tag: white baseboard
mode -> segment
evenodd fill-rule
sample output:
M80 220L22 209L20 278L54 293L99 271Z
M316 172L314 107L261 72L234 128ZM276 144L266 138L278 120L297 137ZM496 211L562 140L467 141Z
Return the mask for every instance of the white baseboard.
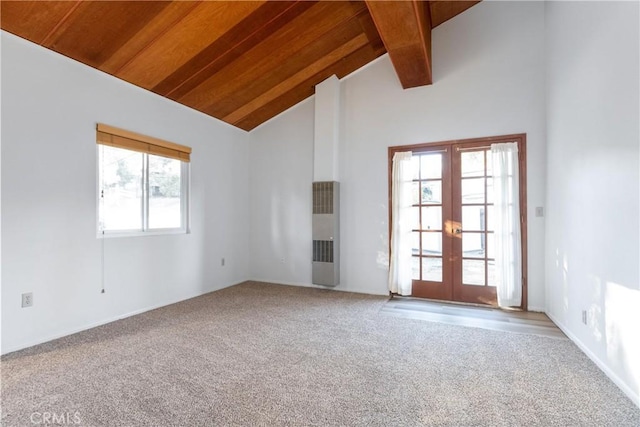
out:
M613 381L634 404L640 408L640 390L634 390L625 382L612 370L611 370L607 364L593 353L585 344L554 316L549 313L545 313L572 341Z
M278 280L259 278L253 278L246 281L248 281L265 283L272 284L290 286L307 287L312 288L323 289L327 289L331 290L335 288L331 287L327 287L301 282L291 282Z
M179 297L178 299L143 308L133 311L127 313L121 314L105 319L78 327L65 330L30 341L6 348L3 347L0 354L4 355L27 348L78 333L100 326L160 308L197 297L244 282L241 282L228 284L216 289L209 291L191 294L184 297Z
M388 292L379 293L375 293L370 290L355 289L349 288L345 288L340 285L334 287L328 286L319 285L308 283L290 282L278 280L268 279L257 279L249 279L249 281L261 282L270 284L305 287L319 289L333 290L343 292L357 293L361 294L372 295L388 295Z
M528 306L527 309L528 311L535 312L545 313L546 312L546 308L542 307L532 306Z

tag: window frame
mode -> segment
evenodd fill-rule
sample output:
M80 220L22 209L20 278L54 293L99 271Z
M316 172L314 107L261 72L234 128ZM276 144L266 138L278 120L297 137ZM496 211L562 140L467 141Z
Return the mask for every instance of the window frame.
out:
M180 200L181 222L180 227L164 228L149 228L149 155L159 155L134 151L123 148L119 149L127 150L133 153L138 153L143 156L142 175L143 179L142 186L142 202L140 207L141 223L141 228L133 230L109 230L101 229L100 215L101 205L103 201L100 177L101 169L101 162L100 151L102 146L108 147L108 145L96 144L96 231L97 238L106 238L129 237L161 235L184 234L190 234L190 162L182 160L172 159L180 162L180 187L181 195Z

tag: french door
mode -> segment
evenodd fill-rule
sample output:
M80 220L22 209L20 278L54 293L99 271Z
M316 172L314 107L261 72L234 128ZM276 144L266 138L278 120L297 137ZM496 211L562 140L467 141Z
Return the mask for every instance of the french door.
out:
M390 147L389 152L390 160L397 151L411 151L414 173L412 185L412 295L417 297L491 305L497 305L495 273L493 183L490 144L498 142L517 142L519 147L521 221L523 276L523 303L522 308L526 308L526 258L525 135L510 135L503 137L497 137L400 147Z

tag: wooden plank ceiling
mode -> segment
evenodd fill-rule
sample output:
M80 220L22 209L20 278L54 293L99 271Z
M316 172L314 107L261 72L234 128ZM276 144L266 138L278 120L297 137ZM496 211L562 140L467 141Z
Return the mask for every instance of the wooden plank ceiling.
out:
M404 88L431 83L430 33L432 28L473 6L479 1L375 1L88 1L1 1L0 8L2 29L81 62L246 130L250 130L313 94L315 85L334 74L340 79L388 51Z

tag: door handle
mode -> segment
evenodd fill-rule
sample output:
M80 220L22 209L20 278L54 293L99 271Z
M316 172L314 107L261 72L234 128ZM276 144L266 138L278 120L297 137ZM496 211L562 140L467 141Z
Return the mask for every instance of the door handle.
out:
M454 234L460 234L462 233L462 229L460 228L455 228L453 231Z

